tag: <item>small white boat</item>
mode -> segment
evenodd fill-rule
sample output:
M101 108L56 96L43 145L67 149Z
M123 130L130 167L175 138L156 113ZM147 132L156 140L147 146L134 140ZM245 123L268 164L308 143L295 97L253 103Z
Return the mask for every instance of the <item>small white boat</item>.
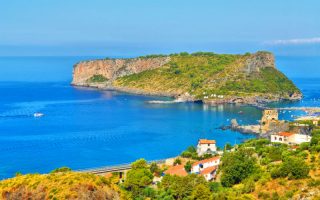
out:
M40 117L44 116L44 114L39 112L37 112L32 115L35 117Z

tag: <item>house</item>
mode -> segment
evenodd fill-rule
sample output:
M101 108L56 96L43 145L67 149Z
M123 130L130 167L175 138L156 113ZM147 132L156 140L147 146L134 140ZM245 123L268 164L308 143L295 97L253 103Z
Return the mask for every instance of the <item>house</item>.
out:
M217 150L216 145L216 141L214 140L203 139L199 139L197 146L197 153L200 157L201 156L205 154L212 154L216 152Z
M217 166L214 166L206 168L199 173L208 181L210 181L215 178L217 171L218 167Z
M280 132L277 134L273 134L270 136L271 142L277 142L285 144L300 144L304 142L310 142L311 140L311 136L303 134L294 133L288 132Z
M198 162L193 163L192 167L191 168L191 173L194 173L201 174L202 171L206 169L215 166L213 167L217 167L218 166L220 162L220 158L219 156L215 156L215 157L210 158L198 161Z
M184 167L184 165L175 165L177 166L172 166L167 169L164 173L166 175L172 175L183 176L187 176L188 174Z

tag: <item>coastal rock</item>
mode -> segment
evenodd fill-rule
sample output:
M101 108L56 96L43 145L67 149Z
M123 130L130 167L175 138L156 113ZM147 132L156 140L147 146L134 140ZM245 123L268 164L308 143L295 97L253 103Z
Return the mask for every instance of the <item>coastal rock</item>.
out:
M235 55L207 53L203 52L191 54L154 55L128 59L105 59L86 61L80 62L74 66L72 85L81 86L94 87L102 89L109 89L144 95L168 96L176 98L177 102L184 101L201 101L207 104L213 105L231 103L251 104L254 105L262 103L285 100L297 100L302 98L301 92L286 76L276 69L273 53L261 51L253 54Z
M260 51L256 53L251 55L250 55L246 62L245 71L248 73L258 72L263 68L270 67L275 68L275 61L274 56L273 54L269 52Z
M300 93L295 92L291 94L290 95L290 100L298 100L302 99L302 94Z
M231 129L234 129L238 127L239 125L236 119L232 119L231 122Z
M108 80L105 84L110 84L114 80L119 77L142 72L148 70L158 68L162 66L170 61L170 57L158 57L154 58L145 58L123 59L107 59L87 61L80 62L74 65L73 74L73 80L71 84L81 86L91 86L96 87L97 83L89 83L88 80L95 75L100 75L104 77Z

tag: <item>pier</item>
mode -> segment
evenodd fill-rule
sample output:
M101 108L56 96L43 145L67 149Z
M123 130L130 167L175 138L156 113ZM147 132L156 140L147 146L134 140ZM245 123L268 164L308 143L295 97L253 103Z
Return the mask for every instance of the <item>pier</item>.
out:
M307 113L311 114L319 112L320 114L320 107L280 107L276 108L278 107L271 108L273 107L268 107L261 105L255 105L253 106L263 110L272 109L280 111L281 110L286 110L284 111L289 110L287 111L292 110L296 110L303 111Z

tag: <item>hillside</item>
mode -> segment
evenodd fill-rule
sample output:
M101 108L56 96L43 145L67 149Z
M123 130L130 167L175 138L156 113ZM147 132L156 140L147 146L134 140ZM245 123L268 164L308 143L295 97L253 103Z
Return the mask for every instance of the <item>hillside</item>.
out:
M254 103L258 101L276 101L282 99L301 99L301 93L297 87L282 73L276 69L274 62L274 56L268 52L258 52L254 54L237 55L206 53L200 52L191 54L185 53L167 55L153 55L131 59L111 59L82 62L76 65L75 64L72 84L76 85L115 89L129 92L145 94L171 96L185 100L201 100L208 103L231 103L235 102Z
M64 168L43 175L37 174L19 175L10 179L0 181L0 199L7 199L121 199L136 200L140 199L169 200L181 200L185 199L196 200L217 200L226 199L237 200L272 199L277 200L296 199L315 200L320 198L320 131L316 130L310 143L303 143L298 146L290 146L283 144L272 143L265 139L252 139L234 147L227 143L224 149L230 149L224 152L221 159L223 163L219 166L217 178L213 181L207 182L201 174L189 174L185 176L165 175L161 179L159 178L169 166L153 163L149 165L142 158L131 164L132 169L127 172L124 180L119 180L119 174L115 173L104 176L99 176L91 174L70 172ZM181 163L185 168L202 158L198 158L195 147L188 147L174 163ZM161 181L154 185L153 180Z
M1 181L0 182L0 199L33 199L37 200L44 199L89 199L119 199L119 195L114 188L112 188L110 181L103 177L91 174L70 172L69 170L56 170L56 172L52 172L49 174L38 174L18 175L13 178Z

